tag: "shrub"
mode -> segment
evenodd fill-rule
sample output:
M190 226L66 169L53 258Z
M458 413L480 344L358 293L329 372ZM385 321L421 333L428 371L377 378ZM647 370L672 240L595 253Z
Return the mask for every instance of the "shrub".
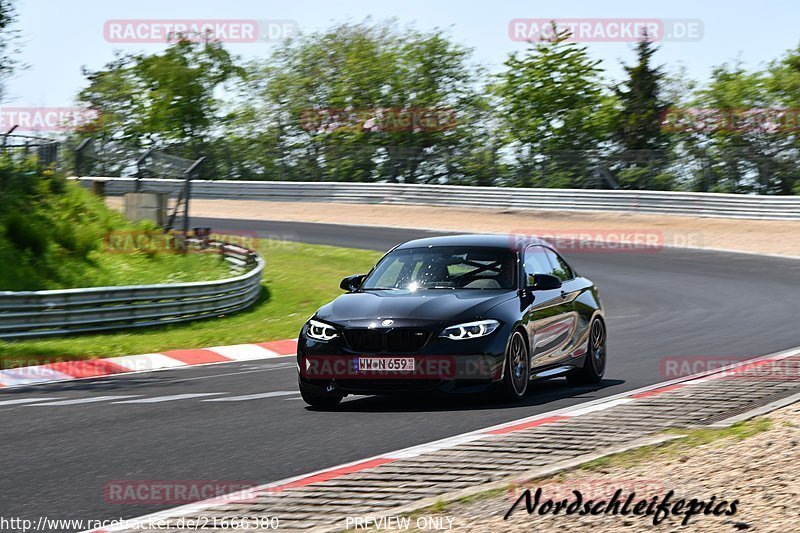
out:
M37 217L30 215L26 217L18 212L15 212L6 217L5 226L5 234L8 240L20 251L30 250L33 255L37 257L42 257L47 250L50 240L47 228Z

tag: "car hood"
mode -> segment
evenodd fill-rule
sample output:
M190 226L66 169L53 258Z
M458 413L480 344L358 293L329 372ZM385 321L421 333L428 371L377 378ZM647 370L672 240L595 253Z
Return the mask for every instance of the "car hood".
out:
M368 326L376 321L393 320L394 326L417 325L428 323L451 323L463 320L472 320L480 318L493 307L516 296L515 291L499 290L425 290L419 291L397 290L385 290L343 294L318 310L317 317L333 324L354 327Z

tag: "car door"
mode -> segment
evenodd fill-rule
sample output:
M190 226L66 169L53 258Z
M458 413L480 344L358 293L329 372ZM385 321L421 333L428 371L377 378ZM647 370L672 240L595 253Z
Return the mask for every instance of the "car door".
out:
M575 305L575 301L585 287L585 283L581 283L577 278L573 269L558 253L550 248L544 247L544 253L552 269L552 274L561 280L561 310L563 314L562 319L558 322L567 336L560 353L554 353L547 363L555 363L568 360L572 357L574 351L581 338L581 325Z
M532 292L523 318L528 335L531 357L531 368L548 366L568 357L567 352L575 327L573 308L573 301L570 297L569 286L561 289L543 290ZM541 245L530 245L525 249L523 261L524 281L526 286L532 284L532 275L537 274L558 275L556 267L554 269L548 254L553 252Z

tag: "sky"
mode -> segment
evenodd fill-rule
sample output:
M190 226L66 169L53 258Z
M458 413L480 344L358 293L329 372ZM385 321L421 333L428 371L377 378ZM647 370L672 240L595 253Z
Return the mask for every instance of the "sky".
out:
M705 80L713 66L740 58L748 67L757 67L797 46L800 41L800 2L768 0L758 2L675 0L657 2L620 0L555 2L500 0L479 2L472 0L408 0L393 3L361 0L332 1L316 0L273 1L267 0L17 0L18 22L16 27L21 33L19 59L28 66L8 81L3 106L28 107L72 106L76 93L86 84L81 68L98 69L113 58L113 50L157 52L164 44L113 43L104 29L110 21L143 20L204 20L208 19L278 21L272 28L297 28L304 33L322 29L343 21L360 22L369 16L374 20L394 19L422 30L445 29L455 41L474 49L474 59L496 73L510 53L524 50L527 44L513 40L509 33L509 22L514 19L536 19L522 28L535 28L536 20L599 19L661 21L663 31L690 31L689 39L663 41L656 60L671 70L683 65L692 79ZM610 78L621 78L620 62L633 60L632 44L628 42L588 42L591 56L602 60ZM276 44L272 42L249 42L225 45L244 58L266 57ZM594 21L589 28L596 35L599 29L611 34L613 26L607 21Z

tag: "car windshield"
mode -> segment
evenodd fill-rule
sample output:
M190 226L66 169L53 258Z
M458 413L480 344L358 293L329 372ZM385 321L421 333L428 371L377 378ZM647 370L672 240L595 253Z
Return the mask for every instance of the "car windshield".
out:
M395 250L383 258L362 285L362 290L418 289L463 289L486 290L515 289L516 284L516 254L509 249L481 247L427 247Z

